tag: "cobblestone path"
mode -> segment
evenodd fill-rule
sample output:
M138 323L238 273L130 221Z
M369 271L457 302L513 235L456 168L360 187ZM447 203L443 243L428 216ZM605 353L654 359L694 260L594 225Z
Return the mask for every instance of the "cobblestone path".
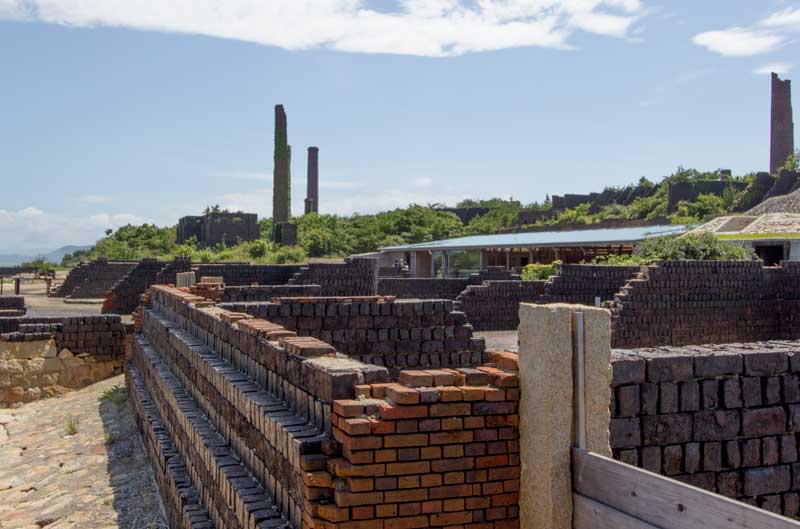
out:
M152 475L124 388L124 379L121 375L59 397L32 402L15 409L0 409L0 529L52 529L67 528L98 529L102 528L149 529L166 528Z

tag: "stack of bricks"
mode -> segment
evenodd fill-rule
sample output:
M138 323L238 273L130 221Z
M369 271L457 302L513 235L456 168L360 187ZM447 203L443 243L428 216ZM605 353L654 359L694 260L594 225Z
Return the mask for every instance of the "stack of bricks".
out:
M56 330L55 337L58 349L68 348L74 355L88 354L100 359L107 359L120 360L124 359L124 350L125 330L119 316L111 315L104 316L90 316L68 317L62 318L60 328Z
M132 313L140 303L140 297L150 285L154 284L159 275L169 264L150 258L144 259L112 288L105 300L102 307L102 312L123 315Z
M371 296L378 294L378 269L377 258L345 258L344 263L313 263L302 267L288 283L297 285L306 284L320 285L322 296Z
M105 298L108 291L138 264L134 261L109 261L103 257L87 263L82 263L70 270L64 282L60 287L52 292L51 296L63 297L96 299Z
M780 311L782 334L784 338L795 339L800 339L800 261L782 261L781 268L780 288L779 295L781 299Z
M542 303L575 303L593 306L597 297L602 301L608 301L613 300L615 296L625 285L629 280L633 279L642 271L642 267L636 266L615 266L572 264L562 264L557 267L557 274L549 279L544 290L544 295L541 300Z
M277 297L306 297L319 296L322 288L318 285L266 285L244 286L234 286L226 285L222 298L222 302L245 302L270 301Z
M612 342L615 347L646 347L660 345L676 345L765 340L781 336L779 312L780 301L769 295L772 290L759 262L749 261L665 261L646 269L642 277L630 281L617 296L612 309Z
M0 317L15 317L24 316L27 310L25 304L25 299L21 296L4 296L0 296Z
M198 296L211 301L216 302L222 299L225 286L222 277L208 277L202 276L200 281L189 287L189 290L193 295Z
M758 343L629 350L615 350L612 356L613 378L611 441L614 458L788 516L797 517L800 511L800 464L797 435L800 430L800 342L759 342Z
M16 331L9 332L0 334L0 341L16 342L44 340L54 337L56 332L62 330L62 324L60 323L20 323Z
M456 300L456 308L466 314L469 322L474 326L475 330L485 331L490 330L509 330L516 329L519 325L519 304L523 302L535 302L539 300L544 290L545 281L485 281L480 285L469 285L465 291L460 294Z
M203 298L172 286L152 286L149 307L142 308L142 332L134 341L132 361L126 373L132 401L172 527L290 527L298 529L394 529L423 527L518 528L519 455L517 355L493 351L490 364L477 368L401 371L398 383L389 383L387 369L339 357L334 347L313 338L299 336L279 324L221 308Z
M198 277L209 276L222 277L225 284L230 286L267 285L280 285L285 284L302 268L298 265L253 265L245 263L220 263L218 264L197 264L192 267Z
M467 286L470 280L451 278L442 279L420 278L379 278L378 283L378 294L383 295L390 295L402 299L438 299L455 300Z
M397 383L364 385L355 387L359 399L335 401L333 411L333 436L341 445L341 458L327 460L328 473L342 480L334 492L334 503L317 506L316 519L309 520L308 527L383 529L406 529L436 527L483 528L519 528L518 501L520 477L517 355L497 351L490 356L495 364L474 369L402 371Z
M444 300L396 300L391 297L312 297L308 298L280 298L268 303L225 303L220 306L238 312L244 312L273 322L304 336L313 336L333 345L339 353L363 362L388 367L394 374L398 369L420 367L474 367L486 361L484 340L472 337L472 329L463 313L453 310L453 302Z

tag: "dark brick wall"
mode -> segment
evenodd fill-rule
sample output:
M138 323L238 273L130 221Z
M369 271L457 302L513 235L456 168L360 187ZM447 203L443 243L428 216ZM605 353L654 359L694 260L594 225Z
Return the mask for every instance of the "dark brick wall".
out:
M4 296L0 296L0 311L15 311L24 313L25 309L25 298L22 296Z
M69 349L73 355L88 354L100 360L124 360L126 330L118 315L102 316L57 317L51 318L0 318L0 332L4 341L26 341L53 338L59 351L64 348Z
M64 282L58 289L53 291L52 295L58 297L65 297L95 299L105 298L109 290L126 275L138 265L138 261L109 261L105 259L98 259L87 263L82 263L71 269Z
M302 268L298 265L253 265L245 263L220 263L218 264L195 264L192 268L195 272L197 281L206 276L222 277L226 286L247 286L255 284L262 285L280 285L285 284Z
M785 270L764 268L759 261L666 261L645 269L644 278L631 280L618 296L612 307L612 343L616 347L637 347L754 341L792 336L792 326L783 324L782 320L795 321L792 310L785 312L796 304L784 300L794 281L790 276L797 268L793 265Z
M796 517L800 508L800 463L798 456L797 434L800 430L800 342L763 342L757 343L698 346L683 349L672 347L645 350L613 351L613 388L611 442L615 458L720 494L756 505L774 512Z
M253 286L230 286L226 285L222 297L222 302L247 302L270 301L274 298L279 297L294 297L303 296L312 297L320 295L321 287L318 285L275 285Z
M454 367L472 367L480 365L485 361L485 346L482 339L473 338L472 329L463 313L453 310L453 302L445 300L397 300L372 298L356 299L350 301L334 298L315 298L295 299L287 298L265 303L226 303L219 306L232 311L241 312L278 324L303 336L312 336L332 345L340 353L362 362L387 367L393 373L405 368Z
M466 314L467 320L475 329L480 331L517 329L519 325L519 303L524 302L535 302L539 300L544 291L545 281L486 281L479 285L469 285L458 297L455 302L456 310L462 311Z
M156 259L146 258L141 261L130 272L117 282L109 292L103 304L102 310L103 314L118 314L123 315L132 313L139 304L141 296L149 286L155 284L158 277L171 265Z
M394 296L403 299L440 299L455 300L458 296L468 285L469 279L435 279L413 278L389 278L381 277L378 281L378 294Z
M313 263L302 267L288 283L293 284L309 284L320 285L322 296L371 296L377 294L378 282L378 269L377 258L346 258L343 263Z
M600 297L602 301L613 300L615 296L629 280L634 278L641 271L641 267L635 266L611 266L568 264L558 266L557 275L550 278L545 287L541 303L576 303L594 306L595 297Z

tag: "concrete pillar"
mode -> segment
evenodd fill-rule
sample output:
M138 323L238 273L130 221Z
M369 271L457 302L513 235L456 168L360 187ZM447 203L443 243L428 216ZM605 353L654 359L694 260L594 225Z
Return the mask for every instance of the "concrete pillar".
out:
M522 303L520 307L519 337L520 341L519 367L520 385L520 450L521 460L520 529L572 529L571 447L576 444L576 417L580 417L576 396L581 394L579 387L583 386L583 411L586 449L607 457L611 455L609 434L611 389L610 340L610 314L607 310L568 304L538 305ZM578 319L576 313L583 313L584 376L582 381L577 378L578 350Z
M20 295L21 289L21 279L19 278L15 278L14 283L15 296L16 295Z
M307 175L307 196L305 200L305 213L318 212L318 204L319 200L318 193L318 159L319 147L312 146L308 148Z
M510 263L510 258L511 252L509 251L507 251L505 256L506 258L506 269L508 270L511 268Z
M793 117L791 99L791 80L781 80L776 73L771 73L771 119L770 142L770 174L777 174L778 170L794 152L794 140Z
M481 250L480 253L480 264L479 266L480 270L486 270L488 267L488 254L487 250Z

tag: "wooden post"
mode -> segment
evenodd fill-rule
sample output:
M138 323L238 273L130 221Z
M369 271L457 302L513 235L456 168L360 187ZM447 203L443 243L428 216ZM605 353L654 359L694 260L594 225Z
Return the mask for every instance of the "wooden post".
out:
M20 295L21 287L21 278L15 278L15 295Z

